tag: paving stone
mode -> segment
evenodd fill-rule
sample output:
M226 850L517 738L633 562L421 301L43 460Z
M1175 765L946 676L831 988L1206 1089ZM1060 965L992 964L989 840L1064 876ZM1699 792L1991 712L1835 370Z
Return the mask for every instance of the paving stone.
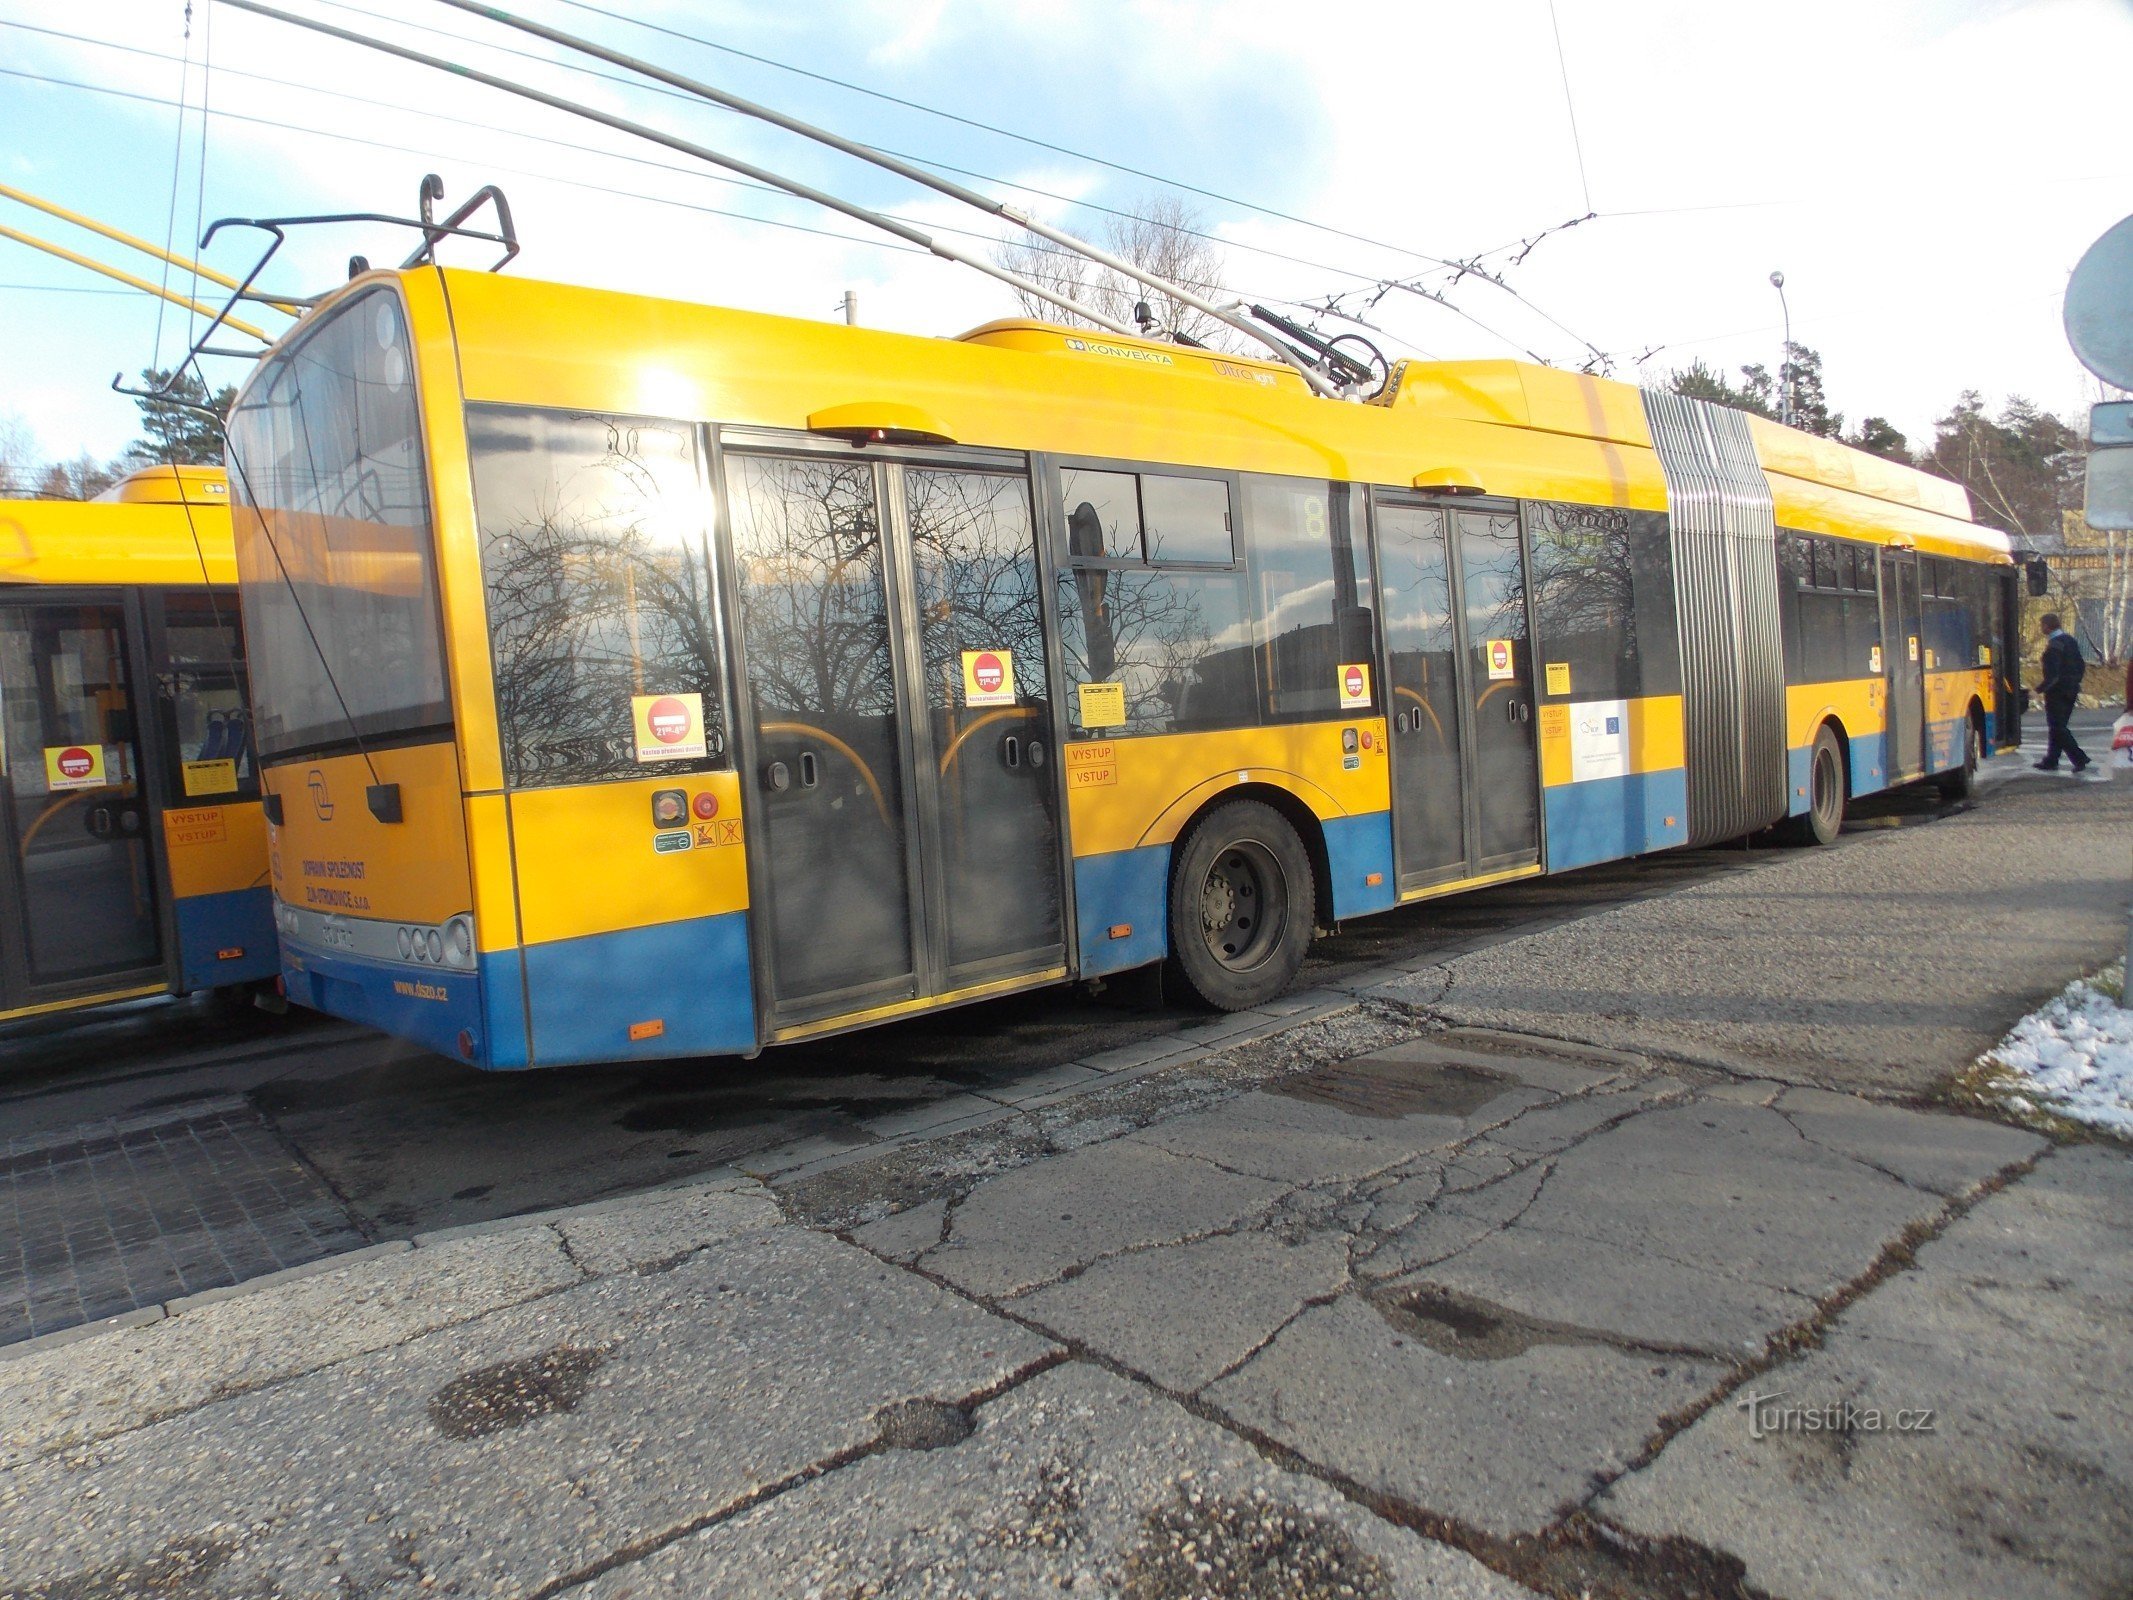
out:
M1275 1469L1226 1432L1121 1379L1077 1363L1042 1374L979 1410L971 1437L947 1449L881 1452L607 1574L573 1595L589 1600L642 1600L665 1595L745 1595L763 1600L817 1600L832 1595L894 1600L956 1596L1026 1596L1059 1591L1143 1600L1194 1595L1280 1595L1289 1600L1519 1600L1527 1592L1461 1553L1368 1515L1313 1479Z
M350 1250L368 1242L352 1218L242 1100L222 1097L169 1112L150 1124L104 1120L14 1141L0 1158L0 1215L11 1215L13 1239L0 1242L0 1261L15 1269L0 1280L0 1345Z
M137 1570L180 1540L221 1547L209 1592L231 1595L526 1593L869 1444L882 1408L919 1396L958 1402L1029 1370L1055 1347L849 1245L793 1227L741 1235L728 1251L695 1253L669 1272L610 1276L105 1441L88 1464L46 1458L0 1479L0 1593L51 1585L89 1594L115 1569Z
M1207 1388L1206 1397L1225 1412L1322 1466L1416 1506L1504 1535L1541 1528L1596 1487L1595 1475L1621 1470L1660 1420L1709 1390L1725 1369L1705 1360L1635 1354L1601 1343L1537 1343L1501 1360L1470 1359L1437 1351L1412 1331L1403 1331L1358 1295L1305 1312L1239 1372Z
M1920 1250L1915 1267L1845 1311L1819 1348L1762 1376L1752 1390L1780 1397L1756 1415L1774 1423L1776 1408L1880 1410L1882 1429L1770 1427L1757 1439L1739 1402L1716 1408L1670 1443L1650 1467L1616 1483L1599 1508L1649 1534L1684 1534L1740 1556L1752 1584L1802 1600L1937 1600L1950 1594L2063 1600L2133 1593L2133 1399L2127 1395L2122 1347L2133 1309L2133 1159L2094 1146L2056 1153ZM1935 1407L1933 1431L1893 1431L1894 1410Z
M923 1266L980 1295L1010 1295L1055 1278L1066 1269L1130 1247L1165 1243L1222 1228L1266 1207L1284 1192L1284 1185L1224 1171L1135 1140L1117 1139L1054 1156L981 1183L953 1212L948 1240L922 1257Z
M1016 1300L1016 1313L1176 1390L1194 1391L1240 1361L1313 1298L1331 1295L1348 1281L1346 1240L1332 1233L1311 1233L1294 1240L1255 1230L1113 1257L1078 1275Z

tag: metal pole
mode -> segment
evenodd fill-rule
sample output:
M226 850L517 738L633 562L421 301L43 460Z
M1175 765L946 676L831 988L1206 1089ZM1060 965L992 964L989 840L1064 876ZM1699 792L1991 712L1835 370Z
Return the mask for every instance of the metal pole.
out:
M1138 337L1136 330L1087 305L930 236L885 214L874 212L803 183L654 128L513 81L318 20L298 16L254 0L224 0L229 6L290 24L419 64L539 103L657 143L876 227L942 258L966 265L1125 337Z
M1784 293L1785 276L1781 270L1771 272L1769 280L1779 295L1783 315L1784 339L1777 376L1778 384L1779 418L1781 424L1789 426L1791 422L1790 387L1791 342L1789 327L1789 306Z
M8 238L177 305L203 317L214 317L214 309L186 296L48 241L0 224L0 237ZM270 335L248 323L227 315L222 320L227 325L269 344L273 342Z
M72 211L21 189L0 182L0 197L11 199L200 276L224 288L240 288L238 281L190 258L178 255L77 212ZM305 308L298 304L268 299L262 296L261 301L294 316L300 316Z
M847 289L843 296L843 306L846 325L855 327L859 325L858 308L858 296L855 290Z

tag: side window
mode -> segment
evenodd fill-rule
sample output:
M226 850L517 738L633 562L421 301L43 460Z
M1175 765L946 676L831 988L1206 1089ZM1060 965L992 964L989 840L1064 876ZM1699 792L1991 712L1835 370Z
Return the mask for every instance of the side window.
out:
M1367 571L1362 570L1351 532L1349 487L1320 481L1248 476L1244 479L1245 529L1256 640L1260 647L1260 677L1268 717L1276 721L1331 717L1366 709L1367 702L1342 703L1341 666L1373 660L1373 640Z
M258 797L257 769L245 683L245 664L238 595L233 591L164 591L155 670L158 705L169 763L164 789L166 803L176 806L209 805Z
M1679 678L1664 522L1652 514L1614 508L1533 502L1529 507L1537 650L1542 663L1542 693L1557 700L1594 700L1677 692ZM1788 540L1795 562L1806 556L1806 541Z
M680 422L492 407L469 407L468 428L506 776L513 786L561 785L664 772L682 773L722 764L724 729L704 511L693 426Z
M1204 730L1255 724L1259 713L1245 573L1236 565L1227 479L1064 467L1059 474L1069 557L1060 574L1061 641L1070 685L1069 714L1079 732L1092 735Z

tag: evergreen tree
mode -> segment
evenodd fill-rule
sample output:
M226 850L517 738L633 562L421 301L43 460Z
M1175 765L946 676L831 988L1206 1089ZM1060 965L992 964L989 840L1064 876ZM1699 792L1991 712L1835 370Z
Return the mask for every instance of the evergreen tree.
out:
M123 458L128 466L161 465L221 465L224 456L223 435L217 422L202 414L200 407L210 407L218 418L226 420L236 389L228 385L211 396L204 383L190 370L175 374L146 368L142 373L145 387L161 393L168 384L171 399L141 398L137 402L143 417L144 436L128 447Z

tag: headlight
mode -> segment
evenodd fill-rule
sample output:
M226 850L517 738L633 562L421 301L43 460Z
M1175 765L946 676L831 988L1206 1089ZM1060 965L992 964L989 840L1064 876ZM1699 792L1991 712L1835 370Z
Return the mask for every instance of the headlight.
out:
M443 958L443 941L440 932L435 929L429 929L424 933L426 955L431 963L441 963Z
M474 936L471 916L460 914L448 920L443 926L443 958L446 964L459 968L470 969L474 967Z
M415 935L413 930L402 926L397 933L397 943L400 955L403 960L412 958Z

